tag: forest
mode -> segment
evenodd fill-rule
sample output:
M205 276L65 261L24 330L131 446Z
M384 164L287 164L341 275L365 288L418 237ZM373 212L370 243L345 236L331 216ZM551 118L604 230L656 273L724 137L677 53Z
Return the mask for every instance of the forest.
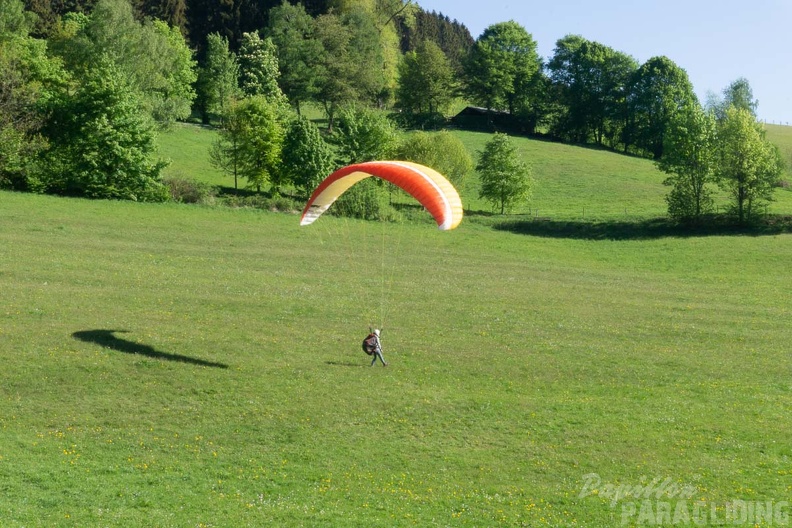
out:
M192 117L219 127L221 138L213 152L213 162L254 189L294 187L304 192L331 167L400 152L396 129L438 129L448 125L449 111L461 102L486 110L476 125L494 132L541 136L557 141L586 144L653 159L669 174L669 214L689 222L709 213L714 184L735 195L734 212L742 223L770 196L784 168L780 156L764 138L749 82L739 78L710 101L699 102L685 71L663 55L640 64L627 53L574 34L557 40L552 58L543 59L530 32L514 20L493 24L474 40L465 26L443 14L428 13L410 0L342 0L301 2L176 0L156 1L100 0L96 1L0 0L1 87L0 91L0 188L69 195L147 200L167 200L168 192L159 177L164 163L152 157L155 130ZM300 114L307 103L323 109L328 127L320 132ZM728 159L735 142L750 146L750 161Z

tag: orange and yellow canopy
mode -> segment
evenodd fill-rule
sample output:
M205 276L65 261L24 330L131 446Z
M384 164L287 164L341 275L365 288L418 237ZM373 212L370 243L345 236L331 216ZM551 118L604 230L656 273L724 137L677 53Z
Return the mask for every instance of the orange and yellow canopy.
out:
M462 219L463 211L461 200L455 188L444 176L430 168L416 163L403 161L372 161L347 166L335 171L322 181L312 194L305 207L299 225L310 225L331 206L337 198L353 185L365 178L374 176L388 181L403 189L417 200L433 217L441 230L451 230L458 226Z

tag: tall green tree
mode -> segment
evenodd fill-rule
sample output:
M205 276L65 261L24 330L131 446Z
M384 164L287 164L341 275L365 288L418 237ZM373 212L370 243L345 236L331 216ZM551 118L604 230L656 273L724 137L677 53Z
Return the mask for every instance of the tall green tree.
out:
M279 184L279 169L284 132L278 106L263 96L258 95L230 101L223 117L220 134L210 153L211 163L235 177L235 187L239 178L246 178L248 187L261 191L263 185L269 183L275 186Z
M235 190L239 189L239 181L245 161L246 147L245 142L249 132L249 126L243 113L238 111L232 106L229 111L225 114L217 135L211 146L209 154L210 164L225 174L233 177Z
M552 126L553 133L571 141L583 143L591 141L601 144L607 142L614 147L623 129L625 103L629 81L638 66L634 58L600 43L587 40L578 35L567 35L556 43L554 55L548 64L553 96L558 102L561 110Z
M784 164L777 147L766 139L763 127L748 109L731 106L727 109L723 120L718 123L718 135L716 175L719 186L732 196L734 210L741 224L753 220L760 206L772 200L773 191L784 170Z
M317 89L316 99L324 106L328 119L328 129L332 132L336 111L340 107L358 102L369 104L378 100L385 85L385 77L383 73L383 61L378 34L372 16L359 9L343 15L327 14L316 18L316 34L322 45L320 63L315 70Z
M356 101L360 101L366 104L381 104L383 100L383 94L389 84L389 74L395 76L396 63L392 64L395 71L389 72L387 68L384 46L381 34L380 28L374 15L363 9L355 9L343 15L342 20L344 26L350 35L348 52L351 66L350 77L346 79L356 97Z
M284 139L281 157L282 161L281 170L285 182L290 183L307 195L320 183L323 178L330 174L335 167L333 150L324 139L317 126L305 116L298 116L290 121Z
M0 0L0 188L11 188L19 190L27 190L37 168L38 153L47 145L40 132L45 116L41 110L42 104L65 85L67 77L59 61L51 59L47 53L46 42L29 36L35 20L25 10L21 0Z
M164 201L169 195L161 182L161 172L167 163L155 159L156 149L154 123L144 110L142 99L123 73L114 64L110 58L104 57L86 72L75 92L65 90L52 100L45 129L50 146L46 154L45 170L37 184L38 190L49 193L92 197L144 201Z
M699 223L704 215L713 211L713 201L710 187L715 181L715 174L717 141L716 120L713 112L703 110L698 103L692 101L678 111L670 123L666 134L662 158L657 163L658 167L669 175L663 183L672 187L666 198L670 217L684 223Z
M536 43L531 35L524 28L514 21L496 23L486 28L473 47L465 67L465 77L468 94L474 102L491 109L504 109L513 114L533 95L532 88L541 66Z
M708 101L708 105L715 113L719 121L725 119L727 108L734 107L746 110L756 117L758 106L758 100L754 99L753 91L748 80L741 77L729 84L722 92L721 97L716 94L710 93Z
M198 77L197 63L178 27L170 25L161 20L155 20L144 26L148 34L152 52L159 56L157 72L152 74L157 79L148 89L152 115L160 125L166 126L177 120L185 120L191 115L193 102L197 96L194 87Z
M651 154L656 160L662 157L666 132L678 109L699 103L686 72L667 57L653 57L641 66L633 76L628 97L628 124L624 143L634 145Z
M279 170L284 132L278 105L262 96L254 96L242 100L239 104L249 124L249 136L246 141L245 162L242 173L250 185L260 191L264 184L271 183L276 193L281 182L281 175Z
M436 43L441 48L448 59L456 75L460 76L463 71L463 63L475 42L467 27L455 20L451 20L441 13L428 12L418 8L410 18L396 20L401 38L401 49L403 53L416 50L419 44L428 40Z
M516 148L506 134L497 133L487 142L483 151L479 152L479 159L476 167L481 182L480 197L486 199L495 207L499 208L501 214L511 210L518 204L529 199L534 185L531 168L519 158Z
M351 52L351 35L338 15L330 13L316 18L316 35L321 43L322 49L319 63L315 69L316 91L316 99L323 104L328 120L328 130L332 132L337 109L358 99L359 90L355 82L354 73L356 69Z
M195 95L192 86L196 79L195 64L192 53L178 28L172 27L161 21L136 21L130 0L99 0L89 15L78 13L67 15L59 25L50 40L53 49L64 61L68 69L80 75L93 68L95 63L103 56L113 62L121 73L127 77L133 88L142 94L145 107L158 122L164 125L189 116Z
M238 78L239 67L236 57L230 50L228 40L216 33L207 35L207 41L205 63L199 70L197 81L197 94L196 105L202 117L202 122L206 124L210 123L210 114L225 115L230 104L239 95Z
M321 77L317 72L321 62L323 46L316 32L315 20L306 12L302 2L294 5L284 0L282 4L270 10L266 33L275 45L280 71L279 84L287 97L299 114L302 103L314 100L318 92L318 81Z
M277 82L280 74L278 60L273 42L269 37L262 40L257 32L243 33L243 38L237 55L239 66L239 85L243 93L247 95L261 95L273 102L280 105L287 105L287 100Z
M339 115L337 127L333 132L332 141L336 146L337 153L339 157L339 163L343 165L380 159L386 159L391 156L393 150L397 145L397 136L396 129L383 113L361 106L351 106L343 109Z
M425 41L415 50L405 54L399 68L399 81L396 96L396 106L408 112L419 113L441 113L446 110L454 96L455 83L452 69L448 60L438 45L430 41Z

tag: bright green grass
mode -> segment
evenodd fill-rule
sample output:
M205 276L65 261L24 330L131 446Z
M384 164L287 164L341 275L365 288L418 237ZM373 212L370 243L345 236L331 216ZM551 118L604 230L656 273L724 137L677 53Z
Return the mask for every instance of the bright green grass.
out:
M562 221L627 221L665 216L667 209L665 198L669 188L661 184L667 175L658 170L652 161L603 150L517 137L513 140L521 157L532 166L536 187L531 201L512 212L516 215L528 215ZM164 174L193 178L214 185L231 187L234 181L210 166L208 152L215 134L214 130L194 125L176 125L172 130L161 133L159 140L161 155L175 161ZM479 198L479 184L474 172L459 189L466 211L491 213L491 205ZM768 137L778 145L792 166L792 127L768 125ZM455 131L475 160L491 136L484 133ZM779 214L792 214L792 188L778 188L773 201L767 212ZM728 202L727 197L718 190L716 195L719 208L723 211ZM309 107L306 112L316 114L318 109Z
M163 172L164 177L177 177L191 179L217 186L233 186L233 178L224 174L209 163L209 154L212 144L217 134L216 129L206 126L182 123L176 123L169 129L159 133L158 138L159 156L164 159L170 161L170 165Z
M772 125L765 125L767 139L778 146L781 152L782 157L787 165L787 179L792 181L792 126Z
M664 197L667 190L662 184L664 177L649 160L626 156L603 150L573 146L560 143L513 137L513 141L522 159L531 165L536 187L530 204L515 210L516 215L529 213L540 217L586 219L616 219L621 220L640 217L665 215ZM490 133L456 132L476 160L490 137ZM490 206L478 198L478 186L476 178L471 178L464 192L471 209L490 210Z
M607 486L636 486L657 479L694 487L693 498L723 514L727 500L784 501L792 495L792 372L790 310L792 236L659 238L643 240L601 241L520 236L467 222L445 234L425 224L377 225L324 218L311 227L298 228L297 216L253 211L63 199L2 192L0 196L0 512L3 527L158 526L367 526L618 526L631 498L610 503ZM383 290L387 293L384 342L389 368L369 368L358 343L379 316ZM586 475L596 473L602 481L596 492L580 497ZM652 495L649 506L679 499ZM388 247L384 276L381 267L383 237ZM102 342L100 330L123 330Z
M514 214L528 214L542 218L567 221L630 221L643 218L661 217L667 214L666 196L670 188L662 184L667 175L657 169L653 161L598 149L517 137L512 137L522 159L531 165L536 187L530 203L513 211ZM768 126L768 138L779 146L792 167L792 127ZM478 198L478 180L472 175L461 192L467 209L490 211L491 206ZM475 160L490 138L490 134L456 131ZM771 213L792 214L792 190L778 188L774 196L775 201L766 210ZM714 190L718 208L723 211L729 202L728 197L719 190Z

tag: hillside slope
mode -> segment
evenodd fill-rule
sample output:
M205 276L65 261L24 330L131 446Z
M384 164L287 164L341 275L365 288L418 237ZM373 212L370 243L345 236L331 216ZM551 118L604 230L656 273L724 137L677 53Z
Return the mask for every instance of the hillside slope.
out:
M605 150L519 137L512 137L522 158L531 165L537 186L530 202L512 213L516 215L528 215L561 220L625 220L663 216L666 212L665 196L669 190L662 183L666 175L659 171L651 160L629 156ZM159 135L160 155L173 161L164 174L197 179L207 183L229 187L233 185L232 177L224 175L209 164L209 150L216 130L195 125L181 124ZM767 125L768 138L778 145L788 163L787 178L792 181L792 127ZM476 212L491 212L491 207L478 197L478 182L474 172L460 189L466 210ZM491 135L485 133L455 131L475 160ZM778 188L775 202L768 210L773 213L792 214L792 188ZM718 203L723 208L727 202L726 197L719 193Z

